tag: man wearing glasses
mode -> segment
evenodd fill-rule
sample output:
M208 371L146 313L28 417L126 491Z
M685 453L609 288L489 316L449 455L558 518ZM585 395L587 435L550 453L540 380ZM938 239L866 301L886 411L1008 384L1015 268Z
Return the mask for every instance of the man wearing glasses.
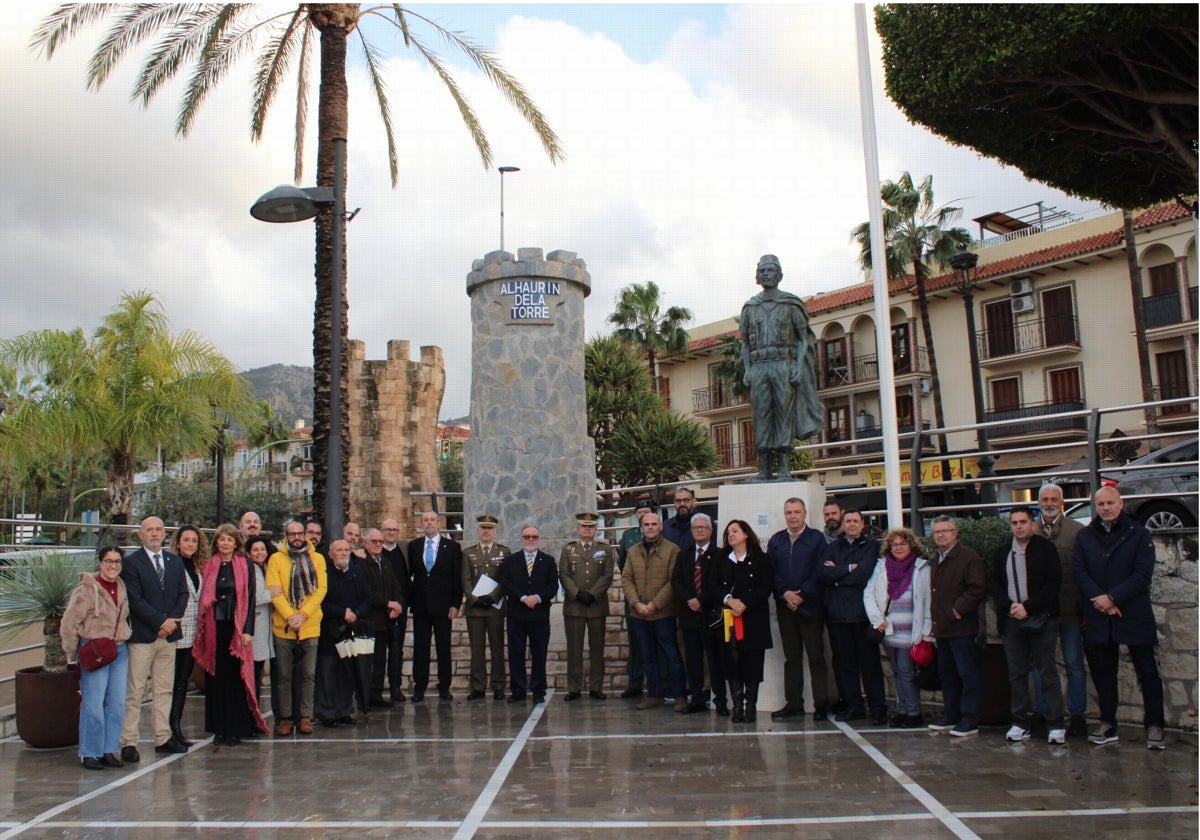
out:
M402 673L403 647L408 625L408 606L411 602L409 587L410 580L407 562L407 544L399 540L400 530L397 520L391 518L384 520L381 528L383 539L381 556L389 563L400 590L400 602L402 609L397 618L388 622L388 653L387 676L391 694L391 699L395 702L405 702L406 698L402 691Z
M396 579L390 562L383 557L384 537L379 529L370 529L364 542L366 555L359 563L365 570L371 597L370 619L374 629L374 645L370 698L371 706L387 707L401 698L400 689L401 682L399 656L393 655L389 663L389 654L393 652L393 633L391 628L403 613L400 584ZM389 677L393 700L389 701L383 697L384 677Z
M546 689L546 663L550 632L550 605L558 591L559 579L555 558L540 550L540 530L529 524L521 530L521 549L508 555L502 565L500 582L508 601L507 633L511 692L508 703L521 702L531 692L535 703L544 702ZM527 679L526 664L526 650L528 646L531 662L531 672Z

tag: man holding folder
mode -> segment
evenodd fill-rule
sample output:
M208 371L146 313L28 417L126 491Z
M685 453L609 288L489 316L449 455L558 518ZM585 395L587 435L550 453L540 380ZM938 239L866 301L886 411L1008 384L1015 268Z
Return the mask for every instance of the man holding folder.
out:
M470 665L470 690L467 699L472 701L484 698L487 684L487 669L485 659L485 641L490 650L491 670L490 686L495 700L504 700L505 667L504 625L506 609L499 579L503 558L511 552L508 546L494 542L498 519L488 513L477 517L478 543L464 548L462 569L463 587L466 598L465 610L471 654Z

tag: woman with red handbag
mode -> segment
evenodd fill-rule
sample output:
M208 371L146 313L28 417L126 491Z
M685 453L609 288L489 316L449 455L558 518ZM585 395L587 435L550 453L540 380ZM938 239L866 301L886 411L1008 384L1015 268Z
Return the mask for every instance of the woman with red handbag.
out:
M734 519L726 526L723 539L724 544L714 565L719 595L725 608L731 612L732 629L729 639L723 646L723 663L734 707L732 722L755 723L759 687L764 675L765 651L773 646L769 614L774 579L771 561L748 522Z
M118 754L126 695L127 655L125 642L131 635L128 599L124 583L121 579L122 552L115 546L101 546L97 552L99 571L82 573L61 621L62 645L69 663L79 663L81 705L79 720L79 754L83 768L91 770L124 766Z

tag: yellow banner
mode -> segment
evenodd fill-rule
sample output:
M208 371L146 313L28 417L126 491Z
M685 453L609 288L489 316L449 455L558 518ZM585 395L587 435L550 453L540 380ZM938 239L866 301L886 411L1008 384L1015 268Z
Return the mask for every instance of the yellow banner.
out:
M976 458L949 458L951 473L950 480L960 480L970 476L978 476L979 470ZM946 480L942 474L943 461L921 462L920 484L925 485ZM885 487L884 468L882 466L865 468L867 476L866 483L868 487ZM900 464L900 483L905 486L911 485L912 479L911 466L907 461Z

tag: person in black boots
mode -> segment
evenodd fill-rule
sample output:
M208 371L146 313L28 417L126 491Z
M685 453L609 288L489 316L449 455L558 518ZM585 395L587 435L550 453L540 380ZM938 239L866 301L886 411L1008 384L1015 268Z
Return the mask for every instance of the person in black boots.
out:
M759 687L763 678L765 650L773 647L769 613L769 602L773 588L773 573L770 561L757 536L747 522L734 519L725 528L721 555L713 566L719 581L719 592L725 608L730 611L733 624L723 648L724 668L734 706L732 722L755 722Z
M175 674L169 718L169 723L173 736L186 746L191 747L194 743L183 734L181 722L194 665L192 646L195 634L202 572L210 554L206 538L196 525L184 525L177 530L172 538L171 550L182 558L189 593L188 604L180 625L182 637L176 647L175 662Z

